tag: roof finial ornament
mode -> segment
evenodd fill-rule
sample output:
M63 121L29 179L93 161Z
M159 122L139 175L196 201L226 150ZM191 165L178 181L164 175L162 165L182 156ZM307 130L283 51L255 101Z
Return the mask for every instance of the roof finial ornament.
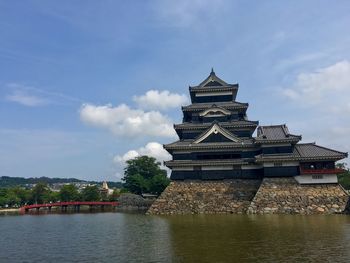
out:
M210 72L211 75L215 75L215 73L213 67L211 69L211 74Z

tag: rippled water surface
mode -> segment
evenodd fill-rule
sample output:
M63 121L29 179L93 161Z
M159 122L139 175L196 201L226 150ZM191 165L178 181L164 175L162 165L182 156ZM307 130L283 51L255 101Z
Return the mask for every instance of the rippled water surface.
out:
M56 214L44 215L0 216L0 262L350 262L350 216L339 215L335 216L288 216L208 215L160 217L156 216L147 216L140 214L114 213L99 213L87 214Z

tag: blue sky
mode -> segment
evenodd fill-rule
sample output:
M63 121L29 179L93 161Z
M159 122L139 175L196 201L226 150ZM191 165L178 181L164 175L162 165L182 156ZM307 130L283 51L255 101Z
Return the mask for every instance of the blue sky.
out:
M263 125L287 123L291 133L302 134L305 142L315 141L322 145L345 151L349 151L350 112L350 2L343 1L177 1L0 1L0 176L26 176L72 177L97 180L117 180L122 177L123 161L139 154L150 154L161 160L169 158L159 145L176 140L170 125L181 121L180 105L188 103L188 86L200 83L214 66L217 75L229 83L240 83L237 100L249 103L248 117Z

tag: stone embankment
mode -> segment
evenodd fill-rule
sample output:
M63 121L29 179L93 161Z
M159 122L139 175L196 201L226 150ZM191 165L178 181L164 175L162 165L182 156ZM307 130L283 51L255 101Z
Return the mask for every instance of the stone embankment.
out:
M193 214L202 213L206 214L219 213L246 213L251 201L255 195L261 182L260 180L238 180L212 181L172 181L156 201L151 206L147 213L150 214Z
M264 178L262 182L258 180L239 180L241 179L222 181L172 181L160 196L151 206L147 212L149 214L195 214L202 213L206 214L223 213L241 213L264 214L325 214L340 213L345 210L349 197L340 185L336 184L303 185L299 185L294 178Z
M139 195L128 193L124 193L126 194L122 194L118 199L119 207L118 205L117 209L124 210L145 210L149 209L149 208L154 201L154 199L146 199Z
M248 213L270 214L274 213L281 214L325 214L340 213L344 211L349 198L347 194L340 185L336 184L303 185L299 185L294 178L264 178L262 183L251 204L248 209Z

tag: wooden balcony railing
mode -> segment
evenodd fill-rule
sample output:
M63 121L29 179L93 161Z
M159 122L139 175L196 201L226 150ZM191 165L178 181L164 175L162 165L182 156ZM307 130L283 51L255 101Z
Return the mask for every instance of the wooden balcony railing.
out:
M300 168L300 174L305 174L303 175L310 174L339 174L344 172L344 170L342 169L337 168L333 169L306 169Z

